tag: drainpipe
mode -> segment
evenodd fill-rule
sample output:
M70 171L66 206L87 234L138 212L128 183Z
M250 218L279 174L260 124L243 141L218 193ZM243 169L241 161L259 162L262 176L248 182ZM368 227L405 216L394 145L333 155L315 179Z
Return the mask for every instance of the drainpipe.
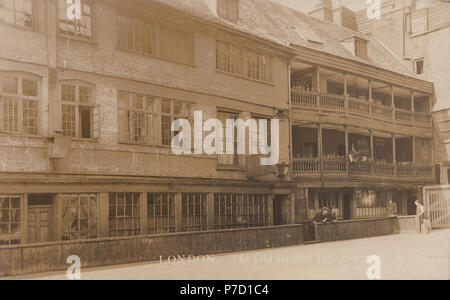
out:
M288 120L289 128L289 161L290 169L289 174L290 174L289 178L289 182L293 180L293 139L292 134L293 132L292 127L293 123L292 121L293 115L292 110L291 83L291 62L289 58L288 60L287 68L288 76L288 98L289 104L288 102L289 112L289 122Z

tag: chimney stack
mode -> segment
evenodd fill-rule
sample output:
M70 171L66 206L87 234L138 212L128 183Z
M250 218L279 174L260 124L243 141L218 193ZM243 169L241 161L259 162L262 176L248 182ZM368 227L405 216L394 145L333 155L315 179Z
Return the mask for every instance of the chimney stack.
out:
M309 13L310 16L327 21L332 22L333 22L333 19L332 0L321 0L321 2L315 5L315 6L314 10Z

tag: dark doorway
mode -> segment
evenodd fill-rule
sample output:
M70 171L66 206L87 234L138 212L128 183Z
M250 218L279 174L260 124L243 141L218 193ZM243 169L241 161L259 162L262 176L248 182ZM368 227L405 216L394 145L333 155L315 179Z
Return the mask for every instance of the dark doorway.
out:
M415 201L417 200L417 196L416 193L412 192L408 192L407 199L407 214L410 215L415 215L416 213L416 208Z
M274 197L273 204L273 216L274 224L275 226L288 224L288 219L289 213L288 206L288 202L290 199L289 195L277 195Z
M344 192L343 195L343 219L346 220L350 220L352 217L351 213L352 203L352 193L350 192Z

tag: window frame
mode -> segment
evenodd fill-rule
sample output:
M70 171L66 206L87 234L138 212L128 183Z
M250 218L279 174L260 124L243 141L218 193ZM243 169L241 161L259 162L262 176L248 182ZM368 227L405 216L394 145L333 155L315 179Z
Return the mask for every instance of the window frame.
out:
M7 199L9 204L7 208L0 207L1 215L3 218L3 214L6 210L8 213L8 221L4 222L0 221L0 226L7 226L9 232L4 235L8 235L8 239L0 239L0 246L7 245L5 246L16 245L21 244L24 235L23 230L23 222L22 218L23 204L23 195L15 195L1 194L0 199ZM17 225L19 237L14 237L12 234L12 225ZM19 215L19 221L14 222L12 219L12 211L15 211L15 216ZM19 206L18 208L12 206L12 200L18 200Z
M216 39L216 71L256 82L273 85L273 56L263 53L224 39ZM223 62L225 57L228 62ZM249 63L253 57L253 63ZM255 57L258 61L256 66L255 62L256 62ZM267 59L267 63L262 62Z
M214 193L214 211L215 221L214 225L217 230L264 227L270 226L269 205L269 201L270 195L262 193ZM238 220L240 218L244 221L247 217L247 223L243 222L239 223ZM257 203L261 200L261 203Z
M359 57L360 58L367 59L368 57L368 42L358 38L355 38L355 56Z
M147 194L147 209L146 213L148 234L156 235L163 234L175 233L177 231L176 225L176 221L175 200L177 196L176 193L163 193L151 192ZM167 213L164 213L164 206L167 210ZM157 202L159 196L159 204Z
M19 24L17 24L16 19L16 11L17 10L13 9L14 15L14 23L9 22L5 20L0 19L0 24L4 24L10 26L33 31L37 31L38 27L38 19L37 21L38 15L38 10L37 1L35 0L31 0L32 9L32 13L31 13L33 21L33 22L32 26L28 26ZM15 6L15 1L13 0L14 4L14 8Z
M117 48L124 51L129 51L140 55L149 56L155 56L155 50L156 46L155 42L156 38L156 27L154 23L137 17L119 12L117 17L118 21L118 26L119 28L117 34L118 35L117 40ZM139 22L146 27L150 27L151 31L150 42L150 54L143 51L136 51L136 29ZM133 44L133 49L122 47L121 39L122 41L121 32L122 28L119 27L121 26L120 19L122 18L127 18L128 20L133 22L132 28L133 32L133 38L132 36ZM144 34L144 30L143 32L142 29L140 33ZM127 37L128 41L130 41L130 37ZM148 31L145 32L148 33ZM142 44L142 38L141 41Z
M153 127L153 141L150 141L149 123L149 114L152 118L153 126L157 118L157 113L155 110L155 103L156 99L152 96L131 92L120 90L118 90L117 95L118 118L119 124L119 142L124 143L140 145L154 145L156 140L155 131ZM133 119L130 117L130 113L143 114L142 126L141 130L146 132L142 135L143 141L132 140L132 136L131 132ZM120 131L125 129L121 127L121 118L120 111L126 111L127 117L127 136L129 137L127 141L122 138L126 136ZM133 107L133 100L135 96L142 97L142 109ZM120 94L128 94L128 106L126 107L121 105L120 100ZM148 108L148 104L150 100L152 103L152 107L150 111Z
M130 52L139 55L151 57L188 66L195 66L195 48L194 31L184 28L178 28L181 26L174 26L174 25L163 21L156 17L152 20L146 20L145 18L129 12L124 9L118 9L117 20L119 24L119 18L124 17L132 20L134 25L138 21L142 22L147 25L152 27L152 32L151 53L144 53L122 47L121 48L120 29L117 34L116 48L122 51ZM190 48L185 50L189 52L189 57L188 61L185 61L173 58L168 55L163 55L162 50L162 35L161 33L163 29L175 32L182 35ZM133 24L133 45L135 42L135 27Z
M236 167L240 166L240 161L238 151L238 130L236 126L234 126L234 154L230 155L231 154L219 154L217 160L218 158L218 165L221 166L236 166ZM234 121L238 120L240 113L236 111L232 111L223 109L218 109L216 113L217 115L217 119L221 121L223 126L223 141L224 153L226 153L227 135L226 137L227 128L227 124L226 120L232 119L229 117L233 117ZM232 157L234 163L226 163Z
M61 80L59 86L59 95L61 103L61 122L64 136L72 137L72 139L85 140L95 140L94 117L94 111L96 107L95 99L96 93L96 89L95 85L83 81L77 80ZM75 136L70 135L66 135L64 127L64 105L75 107ZM90 137L88 138L82 137L80 110L81 107L86 107L90 108ZM64 98L63 88L64 86L73 87L75 88L75 101L64 101L63 96ZM80 88L90 89L90 103L82 103L80 100Z
M182 193L182 228L182 232L193 232L204 231L208 230L208 193Z
M83 233L88 235L87 239L95 239L98 237L99 219L99 194L95 193L68 193L61 195L62 209L61 218L62 222L61 229L61 236L62 240L67 240L71 241L84 239L81 236ZM86 220L80 217L81 209L84 206L88 207L87 216L87 231L82 232L81 227L81 221ZM75 219L72 219L72 203L73 197L77 197L78 202L77 211L77 215ZM64 210L67 206L68 220L68 231L64 231ZM85 196L88 200L88 204L83 206L81 203L81 198ZM77 231L71 231L71 229L73 222L77 222ZM94 209L95 212L94 219L91 218L91 209ZM95 206L92 206L91 203L92 198L95 198ZM73 233L77 235L77 238L73 239L72 237ZM69 238L67 239L65 238L65 234L68 234ZM90 226L95 223L94 227Z
M425 60L424 58L421 58L414 60L414 70L416 75L424 75L425 71ZM421 69L421 73L419 73L418 63L422 63Z
M95 0L81 0L81 9L82 19L84 15L83 12L83 4L87 3L90 7L90 16L91 28L92 34L91 32L91 37L87 37L75 35L77 33L73 31L74 35L70 35L67 33L61 32L60 23L63 21L60 18L60 11L63 11L60 8L60 0L56 0L56 22L57 34L59 37L88 42L93 42L96 40L95 29L96 29L95 24L96 15L95 12L95 4L96 4ZM64 20L65 24L70 24L71 21L67 20L67 10L66 12ZM73 20L74 23L80 20ZM67 9L67 3L65 8Z
M0 133L15 135L34 137L40 137L41 109L41 79L37 76L30 75L17 72L0 72L0 77L9 77L17 79L17 94L11 94L2 91L2 82L0 79ZM13 130L8 130L4 128L4 97L12 98L8 100L17 100L17 131ZM31 101L36 104L35 111L35 133L25 132L25 127L29 127L24 125L24 113L25 101ZM28 80L36 82L36 96L24 95L23 86L23 80Z
M108 194L108 229L110 237L124 237L137 236L141 235L141 208L141 193L135 192L112 192ZM120 206L119 200L119 196L123 196L123 215L119 215L118 209ZM131 206L131 216L127 216L127 206ZM131 205L127 203L127 195L131 196ZM123 228L119 228L118 221L123 221ZM127 228L126 225L127 221L131 221L131 228ZM115 207L115 214L111 216L112 207ZM111 205L112 198L116 199L115 200L115 205ZM111 225L114 219L114 229ZM134 234L127 234L130 230Z
M171 142L177 134L175 131L167 130L169 131L163 129L163 117L170 118L170 125L172 125L175 120L180 119L188 119L191 124L192 129L192 123L191 114L193 107L192 103L187 102L173 99L163 98L161 101L161 109L159 113L161 117L160 118L161 130L160 135L161 133L161 140L160 142L161 146L171 146ZM168 101L170 102L170 113L166 112L163 112L163 103ZM164 141L165 137L163 136L165 131L169 132L170 135L169 140L169 144L165 144ZM175 108L175 103L181 104L181 108L180 113L176 113Z

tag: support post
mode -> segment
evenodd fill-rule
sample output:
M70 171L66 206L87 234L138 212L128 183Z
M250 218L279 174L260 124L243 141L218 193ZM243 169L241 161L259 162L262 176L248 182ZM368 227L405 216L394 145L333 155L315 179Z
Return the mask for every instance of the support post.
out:
M396 138L395 134L392 134L392 141L393 157L394 170L394 174L396 177L398 173L398 169L396 155Z
M215 223L214 204L214 193L208 193L207 196L207 223L208 221L207 228L209 230L215 230Z
M109 197L108 193L100 193L98 196L98 232L97 234L99 238L109 237ZM59 202L61 201L59 198Z
M319 157L320 173L322 177L323 175L323 137L322 126L319 122L318 129L318 155Z
M391 85L391 99L392 115L394 125L396 125L396 115L395 98L395 92L394 87L395 86Z
M176 193L175 196L175 222L176 232L182 232L182 194L180 193Z
M140 207L141 205L140 214L140 231L141 235L145 235L148 234L148 224L147 207L148 203L147 198L147 194L148 193L144 192L140 194Z
M371 158L373 161L375 157L374 156L374 134L372 130L369 131L370 135L370 148Z
M349 173L350 173L350 169L349 152L349 131L347 126L345 126L345 150L346 168L346 172Z

